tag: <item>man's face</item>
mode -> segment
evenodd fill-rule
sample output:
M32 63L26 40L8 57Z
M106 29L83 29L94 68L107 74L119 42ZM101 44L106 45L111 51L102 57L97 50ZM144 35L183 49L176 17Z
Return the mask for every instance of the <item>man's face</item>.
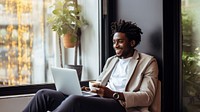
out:
M126 33L116 32L113 37L113 47L117 56L120 58L127 58L133 55L133 51L134 51L133 47L130 46L135 46L133 45L135 42L134 40L130 41L128 39L125 35L125 34Z

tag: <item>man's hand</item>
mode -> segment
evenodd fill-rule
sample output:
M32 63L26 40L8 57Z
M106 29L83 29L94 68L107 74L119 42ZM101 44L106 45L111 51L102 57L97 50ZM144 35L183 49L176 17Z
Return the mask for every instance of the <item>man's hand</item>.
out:
M84 86L80 88L82 89L80 90L85 91L90 91L90 88L85 86Z
M98 88L94 91L91 91L97 93L98 95L106 98L112 98L112 96L114 92L105 86L99 85L94 85L94 87Z

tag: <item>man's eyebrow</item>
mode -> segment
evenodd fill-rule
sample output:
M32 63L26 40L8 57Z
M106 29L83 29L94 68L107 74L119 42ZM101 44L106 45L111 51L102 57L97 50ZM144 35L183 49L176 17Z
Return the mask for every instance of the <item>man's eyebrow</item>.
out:
M124 39L112 39L115 40L126 40Z

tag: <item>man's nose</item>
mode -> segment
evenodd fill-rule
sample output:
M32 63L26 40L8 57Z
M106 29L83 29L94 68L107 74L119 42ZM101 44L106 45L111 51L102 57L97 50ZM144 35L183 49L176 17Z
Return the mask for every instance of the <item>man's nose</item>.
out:
M118 42L114 43L113 46L114 48L118 48L119 46Z

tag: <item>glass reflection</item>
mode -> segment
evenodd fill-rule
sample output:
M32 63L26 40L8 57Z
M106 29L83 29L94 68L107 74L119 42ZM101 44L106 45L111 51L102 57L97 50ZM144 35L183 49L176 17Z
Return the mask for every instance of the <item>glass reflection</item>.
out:
M200 110L200 37L199 39L200 33L200 1L198 0L182 0L182 25L183 43L182 62L183 72L182 70L183 76L183 105L184 109L182 109L186 112L196 112Z
M28 84L43 83L48 81L47 77L49 72L48 67L53 64L53 59L54 57L52 47L52 39L51 32L45 22L47 16L50 9L48 9L49 5L54 1L51 0L0 0L0 59L0 86L6 86L21 85ZM40 75L44 73L46 75Z

